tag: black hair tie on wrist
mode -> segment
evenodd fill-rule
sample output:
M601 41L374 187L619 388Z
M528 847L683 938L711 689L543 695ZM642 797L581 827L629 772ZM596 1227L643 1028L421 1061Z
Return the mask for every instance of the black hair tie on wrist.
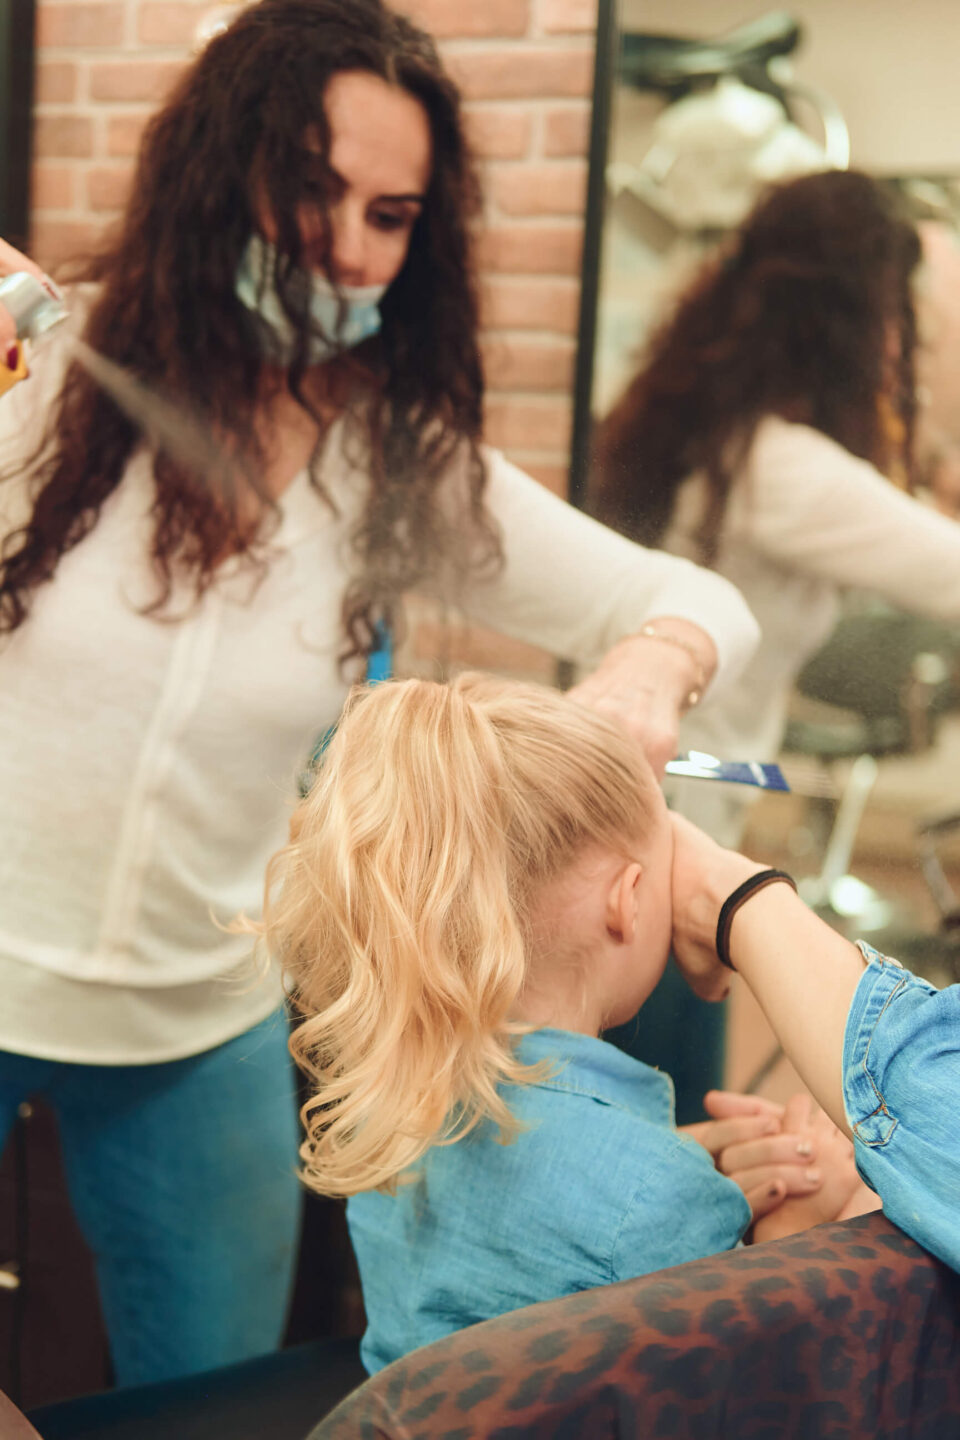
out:
M786 882L796 893L797 887L795 881L788 873L777 869L766 869L750 877L734 890L724 903L720 911L716 932L715 947L719 960L728 968L736 970L728 954L730 932L734 916L742 904L756 892L775 882Z

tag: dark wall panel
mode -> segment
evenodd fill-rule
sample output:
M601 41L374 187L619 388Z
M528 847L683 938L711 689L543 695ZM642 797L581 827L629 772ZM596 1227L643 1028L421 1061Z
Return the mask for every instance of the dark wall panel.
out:
M0 235L23 249L26 245L29 223L29 193L34 67L35 0L0 0Z

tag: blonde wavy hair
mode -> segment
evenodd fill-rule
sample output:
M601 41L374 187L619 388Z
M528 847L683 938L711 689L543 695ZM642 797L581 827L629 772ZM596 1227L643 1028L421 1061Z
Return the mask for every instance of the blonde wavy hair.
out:
M497 1087L539 1077L513 1055L513 1037L529 1028L510 1018L530 964L529 905L539 885L557 875L592 840L629 854L650 829L655 782L639 750L619 726L549 690L470 674L447 686L416 679L354 690L308 795L293 814L290 843L270 861L263 921L254 926L294 982L294 998L305 1018L292 1035L291 1050L314 1088L301 1113L307 1136L301 1148L305 1182L326 1195L342 1195L391 1186L431 1145L457 1141L484 1119L498 1124L503 1141L513 1138L517 1125Z

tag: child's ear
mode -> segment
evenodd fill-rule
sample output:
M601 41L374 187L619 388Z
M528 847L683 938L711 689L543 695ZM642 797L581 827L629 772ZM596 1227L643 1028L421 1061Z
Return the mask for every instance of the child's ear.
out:
M629 862L618 871L608 893L606 912L607 929L613 938L625 943L631 942L635 936L638 913L638 899L637 890L643 873L642 866L637 862Z

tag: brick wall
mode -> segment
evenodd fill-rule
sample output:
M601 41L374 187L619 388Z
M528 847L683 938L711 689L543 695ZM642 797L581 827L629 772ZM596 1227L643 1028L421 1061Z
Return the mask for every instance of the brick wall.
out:
M436 35L465 96L471 136L484 171L488 215L480 246L484 301L484 350L489 380L488 438L559 492L566 483L591 76L596 0L408 0L400 6ZM90 242L123 204L142 124L190 53L197 26L212 9L207 0L40 0L38 11L38 65L31 241L37 259L49 266Z
M487 211L479 248L483 287L483 344L488 380L487 438L559 494L565 490L568 459L596 0L399 0L399 6L435 35L465 97L470 134L483 171ZM39 0L37 94L32 205L32 248L37 259L48 267L90 243L123 204L142 125L190 54L198 28L216 10L207 0ZM475 663L496 661L525 673L547 674L546 661L521 647L492 647L487 637L461 639L454 648ZM425 653L436 644L424 634Z

